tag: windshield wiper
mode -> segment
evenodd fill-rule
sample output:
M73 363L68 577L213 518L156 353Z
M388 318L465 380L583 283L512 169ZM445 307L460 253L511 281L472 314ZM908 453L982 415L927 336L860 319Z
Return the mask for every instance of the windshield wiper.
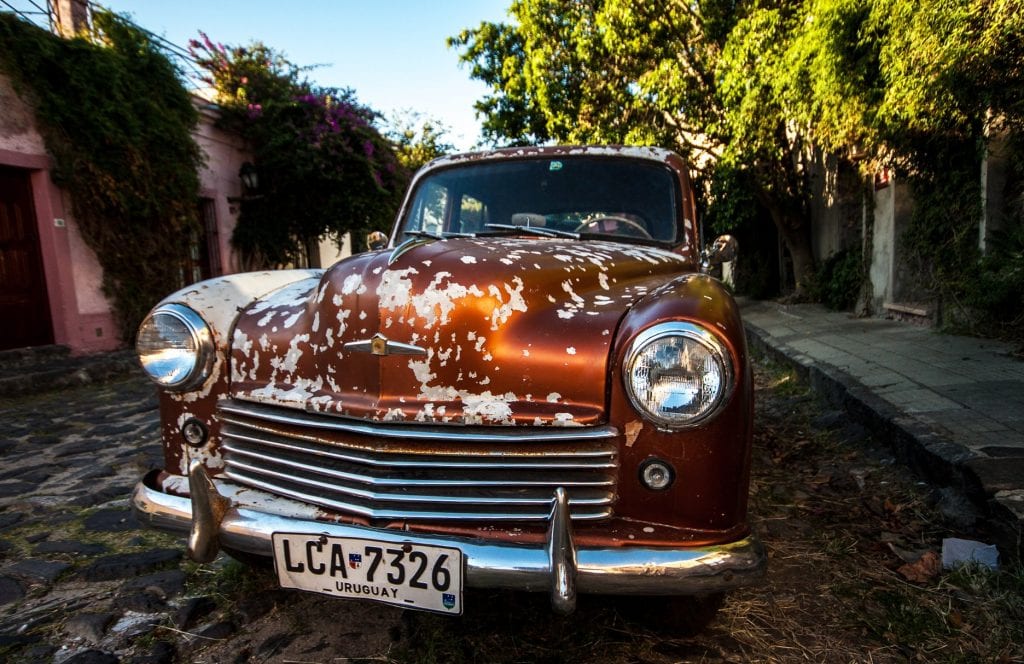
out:
M454 232L454 231L439 233L433 233L422 230L404 230L403 234L407 236L422 238L428 238L436 240L441 240L454 237L476 237L475 233Z
M580 234L572 232L546 228L537 226L516 225L489 223L484 227L501 230L510 231L523 234L545 237L559 237L575 239L580 239Z
M389 256L388 261L389 266L393 264L404 254L416 247L429 244L433 241L442 241L449 238L458 237L472 238L477 236L473 233L451 232L446 232L439 234L417 229L403 231L405 239L394 248Z
M438 240L444 239L442 235L428 232L429 231L417 230L403 230L403 235L416 238L428 238Z
M667 242L648 238L616 234L584 231L577 234L579 239L588 240L601 240L629 244L638 244L646 246L664 247Z

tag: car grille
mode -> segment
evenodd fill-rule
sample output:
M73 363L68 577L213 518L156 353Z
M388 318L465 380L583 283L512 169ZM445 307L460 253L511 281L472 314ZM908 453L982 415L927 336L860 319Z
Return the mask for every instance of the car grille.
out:
M225 460L225 476L237 483L339 512L375 519L410 520L546 520L550 516L555 487L565 487L568 495L573 520L592 520L610 517L615 498L618 463L615 427L546 428L437 426L375 423L301 412L291 409L231 400L219 404Z

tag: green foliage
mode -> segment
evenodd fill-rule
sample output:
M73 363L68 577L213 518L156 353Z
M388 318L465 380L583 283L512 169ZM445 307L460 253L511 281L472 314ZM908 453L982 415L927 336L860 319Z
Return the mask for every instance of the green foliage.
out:
M95 251L104 272L103 290L113 301L122 338L130 341L142 317L173 285L181 282L180 270L187 253L187 242L168 242L169 238L184 238L197 224L198 171L202 156L191 135L198 116L172 65L142 32L110 12L94 11L92 38L60 39L7 13L0 14L0 67L32 106L53 162L53 179L70 194L74 217L87 244Z
M705 224L716 233L734 233L738 230L747 228L758 222L759 203L753 193L754 189L749 180L750 172L744 169L738 168L726 161L719 161L711 173L706 217Z
M461 50L460 59L470 65L471 76L486 83L493 92L475 105L483 119L485 135L493 142L519 144L548 142L658 144L689 152L687 130L694 126L688 115L702 113L714 102L711 92L713 73L711 46L702 41L698 17L678 3L662 5L615 0L582 3L571 0L516 0L508 10L516 23L483 23L450 39L448 44Z
M914 158L920 144L941 136L958 140L977 137L982 120L998 118L1018 125L1024 117L1024 9L1020 0L959 0L809 0L804 4L775 79L775 94L784 106L785 115L821 147L836 152L857 152L869 174L881 163L895 163L915 169Z
M919 140L913 157L918 169L906 176L913 192L914 206L910 221L902 237L904 253L901 259L919 278L922 286L940 299L948 313L969 306L965 299L968 286L976 280L980 256L978 245L978 221L980 217L981 197L979 177L980 159L976 142L968 140L955 141L950 137L935 137L931 140Z
M454 146L447 141L448 128L444 124L412 111L406 111L395 116L392 120L388 136L394 144L398 160L408 173L413 173L429 161L454 152Z
M792 253L800 284L814 267L806 234L807 146L801 135L791 135L772 90L793 11L785 13L742 3L715 0L693 3L638 3L627 0L582 3L571 0L518 0L509 7L516 24L483 24L452 39L450 44L461 49L461 59L472 66L471 75L487 83L493 92L477 105L492 141L529 142L656 144L677 150L696 164L727 163L729 172L745 171L744 181L750 188L748 197L768 209ZM776 31L761 30L775 24Z
M844 249L834 254L824 261L816 275L811 291L812 296L830 309L840 311L854 309L865 277L865 271L861 248L857 246Z
M987 125L1024 129L1024 2L1020 0L804 0L702 0L686 3L638 3L631 0L515 0L510 5L510 23L484 23L448 41L491 91L477 105L489 138L496 143L573 142L657 144L680 151L704 171L695 179L707 183L707 219L715 229L742 228L769 216L789 251L798 288L813 283L814 264L809 239L811 172L825 152L855 158L867 179L884 165L911 179L918 209L904 243L925 287L947 299L966 299L965 285L979 270L975 236L979 217L976 148ZM987 274L1009 290L1015 271L984 267Z
M226 47L203 37L190 43L191 51L217 91L225 125L243 136L251 147L260 182L259 196L245 197L232 241L247 266L254 268L307 262L309 247L325 236L339 237L348 232L358 239L368 231L389 228L409 177L389 141L377 128L378 114L359 103L352 91L315 87L302 76L304 70L260 42L243 47Z
M459 59L471 65L471 77L482 81L499 94L486 96L474 104L477 114L483 117L482 132L494 143L506 141L514 145L534 144L550 140L543 115L527 88L524 73L525 61L524 40L514 26L484 22L476 28L463 30L460 34L448 40L448 45L465 49Z
M943 0L902 0L894 5L876 2L872 8L873 20L885 30L885 39L880 53L882 76L886 84L879 110L880 119L890 126L918 132L938 132L967 127L990 113L1020 117L1024 76L1024 9L1019 0L962 0L958 2Z
M785 115L819 146L829 150L843 152L855 147L862 151L867 138L866 127L871 124L871 109L878 103L879 73L879 34L870 21L872 6L871 0L811 0L793 27L793 34L774 72L774 95L783 106Z

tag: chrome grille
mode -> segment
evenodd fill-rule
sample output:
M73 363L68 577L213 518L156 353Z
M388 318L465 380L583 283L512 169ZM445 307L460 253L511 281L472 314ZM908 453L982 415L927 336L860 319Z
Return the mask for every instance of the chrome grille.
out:
M560 428L466 427L370 423L239 401L224 401L219 405L225 460L225 476L240 484L334 510L373 519L412 520L544 520L550 516L555 487L566 487L573 520L590 520L610 517L616 493L618 431L613 427Z

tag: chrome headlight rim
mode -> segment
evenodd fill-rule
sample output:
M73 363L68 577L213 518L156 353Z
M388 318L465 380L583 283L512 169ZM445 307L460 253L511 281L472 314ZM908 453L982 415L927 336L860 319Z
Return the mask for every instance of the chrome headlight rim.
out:
M635 336L627 349L622 366L622 378L629 401L636 412L662 430L675 431L695 428L714 418L729 402L735 386L735 370L731 353L723 342L707 328L696 323L681 321L673 321L656 324L647 328ZM683 337L702 345L716 360L722 371L722 384L711 406L704 411L684 421L662 417L644 407L640 398L635 391L632 376L633 365L638 355L650 345L667 337Z
M170 316L183 324L193 341L196 351L195 361L191 369L181 378L172 382L163 381L148 370L141 358L141 352L137 353L147 376L161 388L176 392L190 391L202 385L210 375L215 355L215 347L211 330L204 319L190 307L179 303L167 303L158 306L148 314L140 326L139 333L151 320L160 315Z

